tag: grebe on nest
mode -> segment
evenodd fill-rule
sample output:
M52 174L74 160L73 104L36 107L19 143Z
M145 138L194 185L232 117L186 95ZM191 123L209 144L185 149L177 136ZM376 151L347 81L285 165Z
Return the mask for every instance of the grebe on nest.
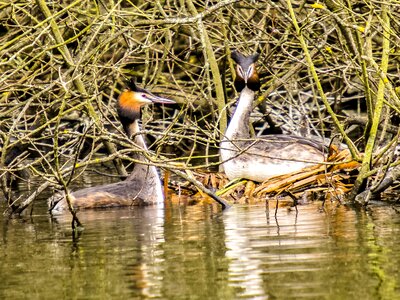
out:
M255 64L260 54L245 56L236 51L231 54L232 59L237 63L236 69L235 88L240 94L237 107L225 133L220 145L220 152L226 175L231 180L238 178L243 178L258 182L262 182L269 178L290 173L319 163L325 160L326 153L324 145L311 139L297 136L285 135L267 135L254 138L250 137L249 125L253 102L256 93L260 88L260 82Z
M162 202L164 197L160 180L156 167L145 164L136 163L132 172L127 179L121 182L94 187L87 188L71 193L71 201L74 209L102 208L115 207L138 205L147 205ZM141 106L152 103L173 104L175 101L156 96L148 91L138 87L131 79L128 90L122 92L118 99L117 106L117 111L121 122L125 131L130 138L134 135L134 141L137 146L146 152L147 149L146 144L140 132L140 127L139 125ZM68 205L64 195L58 195L49 199L48 203L51 213L61 213L68 210ZM145 157L139 153L137 159L144 162L148 162Z

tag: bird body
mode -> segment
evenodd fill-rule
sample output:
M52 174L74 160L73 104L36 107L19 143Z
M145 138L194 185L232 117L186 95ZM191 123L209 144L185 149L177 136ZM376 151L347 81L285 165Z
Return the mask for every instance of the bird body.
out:
M317 142L307 138L289 135L268 135L255 138L251 138L249 129L250 119L255 93L260 88L259 78L255 65L258 55L244 56L237 52L232 52L232 58L237 62L235 85L240 94L236 110L230 122L220 145L220 152L225 172L229 179L244 178L258 182L262 182L271 177L290 173L321 162L325 160L324 146Z
M164 197L160 180L156 167L149 164L148 160L144 157L142 153L138 153L135 158L144 163L136 163L131 173L125 181L100 186L87 188L71 193L70 198L73 209L102 208L153 204L163 202ZM156 96L149 92L136 86L132 80L127 91L122 92L118 99L117 106L117 111L121 122L125 131L130 138L134 135L134 141L137 147L142 151L147 151L147 146L140 132L140 128L139 123L141 106L151 103L157 103L170 104L175 103L174 101ZM48 203L50 210L53 214L61 213L68 210L68 206L64 193L49 199Z

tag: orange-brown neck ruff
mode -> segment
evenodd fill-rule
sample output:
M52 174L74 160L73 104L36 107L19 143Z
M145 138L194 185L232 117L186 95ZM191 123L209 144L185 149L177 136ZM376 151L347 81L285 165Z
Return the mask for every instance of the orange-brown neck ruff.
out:
M253 66L253 71L251 75L247 80L247 87L253 91L255 91L255 92L260 90L260 81L259 77L255 64L251 64L252 68ZM243 77L239 75L238 66L236 69L236 75L234 83L236 91L240 92L246 87L246 83L244 78Z
M119 97L117 104L117 111L121 122L126 133L130 136L134 133L130 129L130 125L136 121L140 119L140 109L141 105L139 101L135 99L136 93L132 91L124 91Z
M122 113L126 116L128 116L133 113L136 118L138 112L140 112L141 103L136 98L136 92L128 90L121 93L118 100L118 107Z
M254 65L254 71L250 77L248 79L247 84L248 88L254 91L259 91L260 89L260 81L259 76Z

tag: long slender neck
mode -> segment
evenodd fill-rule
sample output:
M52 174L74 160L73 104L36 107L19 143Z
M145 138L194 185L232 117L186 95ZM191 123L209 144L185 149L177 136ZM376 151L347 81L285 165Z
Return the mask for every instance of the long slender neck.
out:
M147 147L143 137L142 134L138 133L140 132L140 127L138 119L135 119L126 129L128 136L130 137L134 136L134 141L138 146L144 150L147 150Z
M159 175L155 166L146 164L149 162L143 154L143 153L139 153L135 155L137 159L145 163L145 164L136 163L131 173L127 179L128 181L131 180L135 181L142 180L144 185L142 188L145 189L144 194L146 194L146 197L154 197L154 202L162 203L164 198L160 179ZM125 129L129 137L134 136L134 143L144 151L148 150L142 134L140 134L140 127L138 119L134 119Z
M250 138L249 127L250 118L250 114L252 110L252 104L254 100L255 92L251 90L246 86L241 92L239 98L237 107L233 116L226 131L224 140L245 139Z

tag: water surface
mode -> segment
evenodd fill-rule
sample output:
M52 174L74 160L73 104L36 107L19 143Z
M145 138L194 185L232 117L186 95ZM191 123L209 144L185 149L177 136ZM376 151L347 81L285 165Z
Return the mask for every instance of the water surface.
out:
M264 206L236 206L223 213L208 205L153 207L79 212L85 228L78 237L72 238L69 216L52 219L43 207L34 210L34 215L10 220L2 218L2 236L0 242L0 299L231 299L400 299L400 244L399 239L400 219L397 207L376 206L372 209L360 210L334 205L324 210L319 203L299 207L299 212L281 207L275 219L273 210L267 213Z

